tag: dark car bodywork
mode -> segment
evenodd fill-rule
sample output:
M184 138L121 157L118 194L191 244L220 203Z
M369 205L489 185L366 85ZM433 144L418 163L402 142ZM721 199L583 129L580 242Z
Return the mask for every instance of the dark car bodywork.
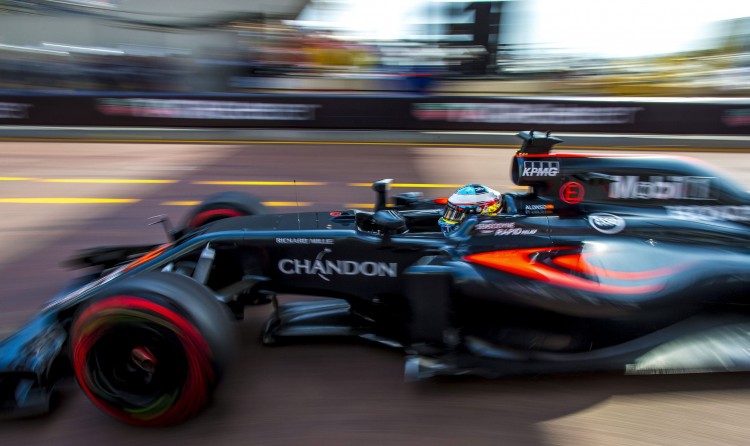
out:
M456 232L444 237L437 223L443 206L414 194L401 194L392 205L386 205L387 180L372 185L379 195L374 211L351 210L229 217L198 228L177 230L174 241L161 246L111 247L93 249L78 256L74 263L98 268L54 297L26 326L0 344L0 396L6 410L18 413L44 410L54 382L69 366L67 343L71 324L80 308L110 287L151 271L182 274L205 286L240 319L244 305L270 300L276 307L263 332L263 342L270 344L299 336L357 336L404 348L407 354L406 372L409 379L468 373L490 376L513 374L617 369L632 373L750 370L750 309L747 294L750 283L750 198L744 190L707 165L685 158L668 157L555 154L550 149L561 140L547 134L524 132L523 145L512 160L511 177L515 184L529 187L529 193L505 193L505 210L496 217L470 217ZM287 295L321 296L294 302L277 297Z

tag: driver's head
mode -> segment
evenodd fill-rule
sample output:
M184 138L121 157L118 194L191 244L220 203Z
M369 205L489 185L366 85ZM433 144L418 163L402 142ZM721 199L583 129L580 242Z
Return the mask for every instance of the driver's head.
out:
M459 225L470 215L484 215L493 216L498 214L501 210L503 202L502 195L498 192L492 189L479 184L469 184L457 190L448 200L442 216L438 221L443 233L447 234L458 229Z

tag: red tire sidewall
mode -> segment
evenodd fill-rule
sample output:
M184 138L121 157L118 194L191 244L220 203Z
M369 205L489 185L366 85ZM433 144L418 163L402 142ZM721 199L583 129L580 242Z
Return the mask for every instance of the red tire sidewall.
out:
M227 218L245 216L250 214L235 209L227 208L216 209L201 211L191 218L187 226L190 228L197 228L211 221Z
M84 393L101 409L118 420L131 424L142 425L169 425L181 422L197 414L206 404L217 378L213 366L213 355L209 345L196 327L188 320L176 311L147 298L125 295L102 298L87 307L76 319L71 331L72 362L76 378ZM139 413L131 412L101 399L92 388L87 365L90 352L96 343L122 318L157 324L173 333L183 349L187 366L185 378L178 395L172 405L157 413L143 412Z

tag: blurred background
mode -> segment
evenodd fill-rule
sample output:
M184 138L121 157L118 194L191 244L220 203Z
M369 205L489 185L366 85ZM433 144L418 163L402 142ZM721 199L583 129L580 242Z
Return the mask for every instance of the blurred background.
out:
M506 172L517 143L515 132L534 128L558 132L571 148L599 150L603 147L641 153L686 152L721 167L750 187L750 2L746 0L512 0L498 1L383 0L0 0L0 262L0 334L11 332L72 277L59 263L77 250L114 243L160 243L165 237L160 227L144 227L150 216L169 213L176 222L202 197L223 190L242 190L263 198L277 213L373 206L372 181L389 177L433 197L446 196L466 181L482 182L503 191L513 187ZM402 353L358 343L313 342L270 349L261 346L257 337L271 309L267 306L248 309L235 366L208 413L185 425L163 430L136 430L110 420L67 382L59 409L49 417L0 424L0 445L145 444L222 445L515 445L746 445L750 436L748 374L624 377L608 375L528 377L487 381L466 378L404 385ZM257 128L315 129L321 132L249 132ZM428 131L387 133L382 129Z
M213 0L150 1L144 0L0 0L0 90L203 92L334 92L405 92L429 94L703 96L750 96L750 3L744 0L714 0L706 3L671 0L516 0L494 1L411 0Z

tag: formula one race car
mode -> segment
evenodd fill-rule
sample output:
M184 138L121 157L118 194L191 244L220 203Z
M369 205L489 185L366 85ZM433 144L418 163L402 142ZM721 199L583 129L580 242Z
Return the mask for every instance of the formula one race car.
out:
M231 353L230 319L241 319L245 305L270 301L275 309L261 337L268 345L302 336L355 336L403 348L406 353L406 376L413 379L442 375L471 374L493 377L513 374L611 370L643 374L750 370L750 234L750 196L709 166L684 158L563 154L550 153L559 138L536 132L522 132L523 143L510 165L513 183L530 188L528 193L504 193L504 211L495 216L471 216L455 231L445 236L438 225L445 204L409 192L388 200L389 180L375 182L375 209L267 215L258 201L241 193L223 193L203 201L164 245L96 248L80 254L73 263L97 269L53 298L30 322L0 345L0 397L5 411L22 413L45 408L52 385L64 370L71 370L83 391L97 406L119 420L132 424L161 425L183 422L205 406ZM280 303L279 295L305 295L307 299Z

